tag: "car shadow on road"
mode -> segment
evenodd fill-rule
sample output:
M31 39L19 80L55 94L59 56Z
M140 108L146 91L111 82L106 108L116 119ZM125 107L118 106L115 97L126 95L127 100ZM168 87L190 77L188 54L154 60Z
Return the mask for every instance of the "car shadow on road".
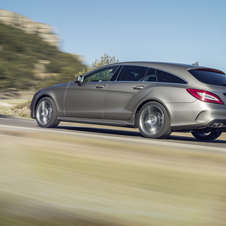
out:
M95 133L111 135L115 135L132 136L141 137L141 134L139 132L135 131L118 130L114 129L99 128L87 127L63 126L62 126L55 127L58 129L71 130L84 132Z
M170 135L167 139L170 140L180 141L184 141L202 143L226 143L226 140L220 140L220 138L216 139L218 140L208 141L203 141L197 140L197 139L193 137L185 136Z
M68 126L59 126L55 128L58 129L74 131L78 131L91 133L95 133L109 135L109 136L114 135L119 135L133 137L137 137L145 139L149 139L147 138L142 137L142 135L137 131L132 131L122 130L103 128L86 127ZM176 135L171 135L165 140L172 141L179 141L184 142L182 141L192 142L199 143L197 142L206 143L226 143L226 140L220 140L220 139L212 141L200 141L193 137L191 137L184 135L180 136Z
M9 116L0 114L0 118L12 118L12 116Z

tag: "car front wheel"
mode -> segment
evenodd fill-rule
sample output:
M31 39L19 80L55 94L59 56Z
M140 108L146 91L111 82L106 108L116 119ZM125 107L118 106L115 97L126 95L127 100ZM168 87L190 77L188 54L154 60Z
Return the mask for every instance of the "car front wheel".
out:
M57 110L56 106L54 102L51 98L47 97L43 97L39 102L36 108L36 120L39 126L42 127L48 128L49 127L56 127L59 123L61 121L57 120Z
M193 134L192 135L197 139L203 141L211 141L216 139L220 136L222 132L209 132L207 133L195 131L191 133Z
M170 119L168 114L165 108L159 103L154 101L149 101L151 102L146 103L141 109L138 115L137 121L138 127L141 133L144 137L151 138L167 138L171 133L170 123Z

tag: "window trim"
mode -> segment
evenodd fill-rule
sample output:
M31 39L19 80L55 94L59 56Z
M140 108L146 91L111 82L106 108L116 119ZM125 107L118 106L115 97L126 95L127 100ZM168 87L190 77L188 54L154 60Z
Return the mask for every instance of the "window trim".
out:
M115 65L109 66L111 65L106 65L105 69L112 67L117 66L117 68L115 72L112 76L112 78L108 81L104 81L107 82L137 82L139 81L118 81L119 76L123 69L123 68L127 66L142 67L147 69L144 76L143 80L139 82L151 83L169 84L183 85L187 85L190 83L187 80L171 72L157 68L150 67L138 65ZM158 77L157 70L162 71L166 73L168 73L184 81L186 83L178 83L162 82L158 81ZM157 81L145 81L145 79L147 75L149 69L151 69L155 70L156 80ZM87 77L89 74L99 70L101 68L98 68L86 74L85 75L84 77ZM90 83L100 83L98 82L87 82ZM116 74L117 72L117 75L114 80L114 77Z
M148 67L148 69L145 74L143 81L143 82L147 82L150 83L150 82L157 83L158 82L156 70L157 69L153 68ZM149 70L151 69L155 71L155 73L156 81L145 81L147 75Z
M119 65L112 77L110 81L117 81L117 79L119 75L120 74L123 67L123 65ZM115 75L115 79L114 77Z

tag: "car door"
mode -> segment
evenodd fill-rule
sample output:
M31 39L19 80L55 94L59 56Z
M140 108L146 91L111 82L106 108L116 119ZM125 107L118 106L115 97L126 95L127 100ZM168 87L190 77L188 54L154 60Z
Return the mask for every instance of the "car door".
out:
M140 101L153 90L157 83L156 81L155 70L150 68L138 66L124 66L121 71L116 81L111 82L106 89L106 92L104 102L103 113L105 119L126 120L130 119L135 108Z
M109 67L105 67L101 69L98 69L88 74L84 78L84 83L80 86L76 83L71 83L67 89L65 96L65 116L68 117L86 118L101 119L103 118L103 105L105 92L111 78L115 72L118 66L113 66Z

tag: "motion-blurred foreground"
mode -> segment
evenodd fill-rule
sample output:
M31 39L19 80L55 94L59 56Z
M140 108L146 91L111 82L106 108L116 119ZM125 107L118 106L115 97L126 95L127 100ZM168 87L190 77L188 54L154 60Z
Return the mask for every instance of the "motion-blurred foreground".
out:
M122 225L134 226L141 225L160 225L164 226L191 225L201 226L212 225L225 225L226 219L226 157L225 153L196 150L197 146L192 150L186 147L182 150L175 148L168 148L155 145L133 143L133 140L120 139L116 142L111 139L104 139L95 137L84 138L72 133L64 135L41 129L37 132L28 130L16 130L0 127L0 179L1 183L0 190L0 225L21 225L25 226L44 225L56 226L61 225L97 226Z

